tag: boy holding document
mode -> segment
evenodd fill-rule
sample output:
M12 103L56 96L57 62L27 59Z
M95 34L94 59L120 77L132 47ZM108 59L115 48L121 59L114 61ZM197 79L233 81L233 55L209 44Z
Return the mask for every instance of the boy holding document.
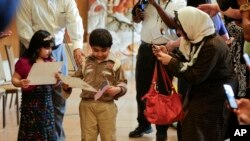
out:
M89 39L89 43L91 47L92 52L85 60L73 76L80 78L99 91L97 93L95 92L87 91L83 89L81 95L82 100L81 101L79 107L82 141L96 141L99 133L102 141L116 141L116 121L117 109L116 105L114 101L125 94L127 90L127 80L124 76L124 73L120 61L115 58L110 52L110 50L112 43L112 36L107 30L103 29L96 29L91 32ZM64 91L68 91L71 89L68 84L63 83L63 87Z

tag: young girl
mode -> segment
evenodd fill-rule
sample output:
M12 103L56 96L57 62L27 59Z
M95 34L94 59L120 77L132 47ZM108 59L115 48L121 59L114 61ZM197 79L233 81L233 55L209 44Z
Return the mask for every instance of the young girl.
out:
M33 36L31 40L27 53L22 57L18 60L15 66L15 71L12 78L12 83L17 87L21 87L22 92L21 115L21 121L19 129L18 137L18 141L34 140L39 141L56 141L54 119L54 113L52 101L52 85L42 85L30 86L27 77L31 68L34 63L41 62L49 62L53 61L51 53L52 49L55 45L54 39L49 32L42 30L38 30Z

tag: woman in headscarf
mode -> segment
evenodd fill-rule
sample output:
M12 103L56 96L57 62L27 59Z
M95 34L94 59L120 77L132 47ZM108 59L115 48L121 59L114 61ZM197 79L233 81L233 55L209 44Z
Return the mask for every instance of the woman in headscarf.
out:
M175 55L169 54L157 49L154 49L154 53L158 59L165 65L165 68L179 78L186 80L190 85L189 89L184 100L184 106L185 116L182 122L181 131L181 141L223 141L225 135L227 119L225 116L228 115L228 110L225 105L225 94L223 84L230 84L235 89L237 86L237 80L235 76L229 55L229 51L227 46L223 40L215 33L213 22L209 15L202 11L193 7L186 7L179 10L175 13L175 17L170 17L166 12L165 15L153 0L148 0L157 10L162 17L165 17L165 23L170 25L174 28L176 28L178 34L181 35L181 43L179 49L179 53Z

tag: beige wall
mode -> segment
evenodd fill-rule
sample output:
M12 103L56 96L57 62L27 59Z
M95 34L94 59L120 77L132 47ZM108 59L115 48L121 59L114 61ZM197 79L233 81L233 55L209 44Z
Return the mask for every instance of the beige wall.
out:
M19 44L17 35L16 31L15 20L14 22L15 18L13 21L7 29L9 29L14 33L11 36L0 40L0 49L1 55L2 55L4 60L6 59L6 55L4 47L4 45L9 44L11 44L13 47L15 55L15 57L19 57ZM76 0L78 6L79 12L83 20L83 23L85 31L86 33L87 21L87 12L88 0ZM84 42L85 40L86 42L86 34L83 34L85 35L84 40L85 38Z

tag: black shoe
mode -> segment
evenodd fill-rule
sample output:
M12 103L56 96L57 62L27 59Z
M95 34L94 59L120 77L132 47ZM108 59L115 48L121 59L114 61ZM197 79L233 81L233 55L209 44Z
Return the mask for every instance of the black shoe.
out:
M167 135L156 135L156 141L167 141Z
M134 138L138 137L142 137L144 134L148 134L152 132L153 132L152 127L150 126L148 127L137 127L133 132L132 130L129 134L129 137Z

